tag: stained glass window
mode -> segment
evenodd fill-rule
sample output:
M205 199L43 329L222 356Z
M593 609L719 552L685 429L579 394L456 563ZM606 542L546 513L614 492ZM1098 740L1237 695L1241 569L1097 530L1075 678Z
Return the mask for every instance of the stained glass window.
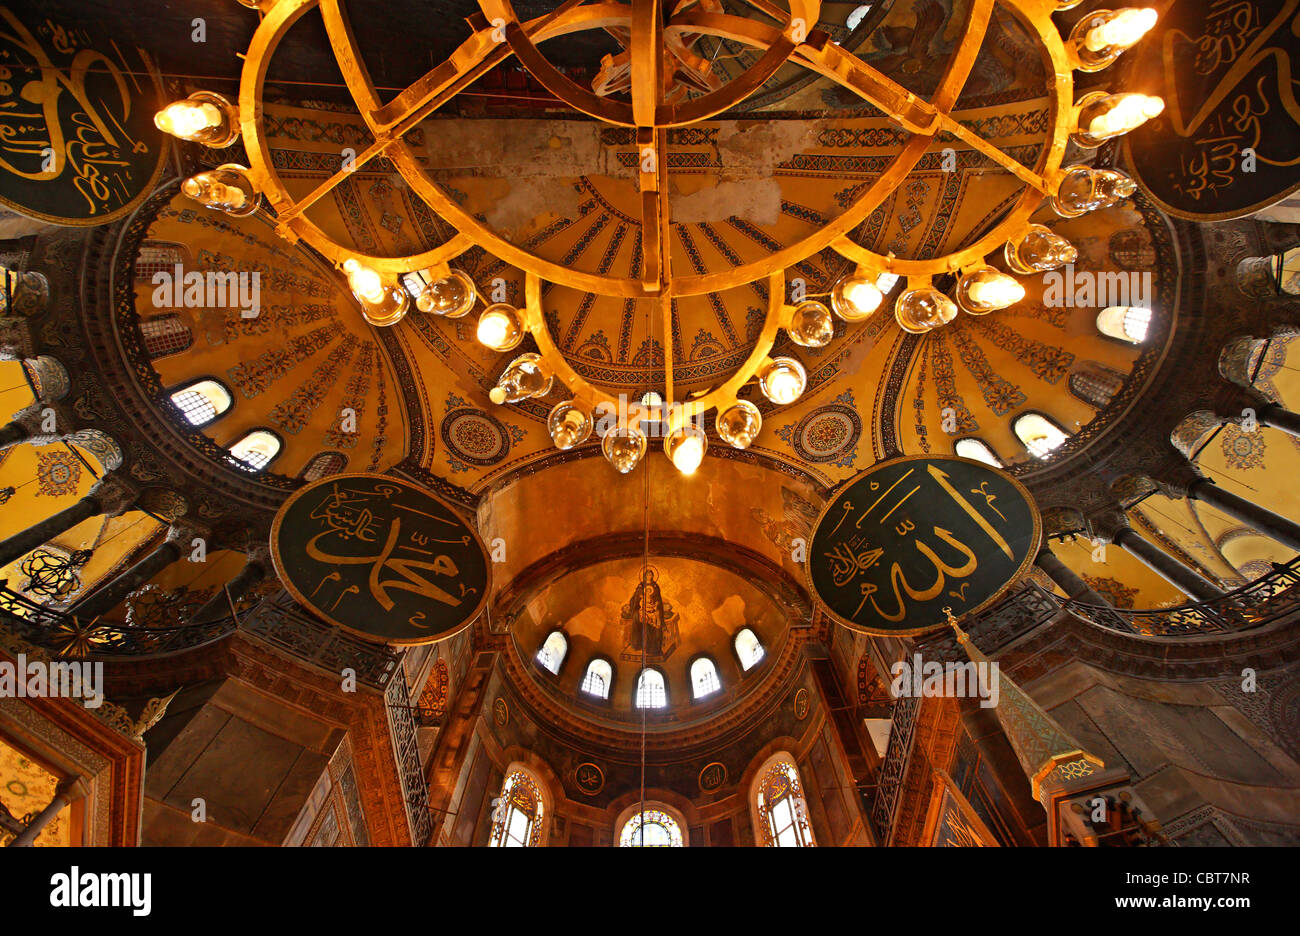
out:
M752 630L748 628L742 628L734 639L734 646L743 670L747 671L763 659L765 652L759 640Z
M706 696L721 689L721 682L715 665L712 660L702 657L693 662L690 669L693 695L696 699Z
M681 829L677 821L661 809L647 808L633 814L624 825L620 834L620 847L683 847L683 839Z
M209 379L194 382L171 393L170 400L192 426L202 426L211 422L229 409L233 401L229 391L219 382Z
M489 847L535 847L540 844L543 814L543 802L537 782L529 774L520 770L513 772L505 778L500 796L495 805L492 830L489 842Z
M764 844L770 847L810 847L815 845L807 817L807 809L796 768L792 763L782 760L771 765L761 779L757 796L758 812L763 819Z
M659 671L652 669L645 669L638 679L636 693L636 707L641 708L662 708L667 706L666 689L663 675Z
M567 642L562 632L554 631L548 636L539 650L536 657L538 663L545 669L553 674L558 674L559 670L567 651Z
M601 699L608 699L612 676L612 669L607 661L599 659L593 659L588 665L581 687L581 691Z

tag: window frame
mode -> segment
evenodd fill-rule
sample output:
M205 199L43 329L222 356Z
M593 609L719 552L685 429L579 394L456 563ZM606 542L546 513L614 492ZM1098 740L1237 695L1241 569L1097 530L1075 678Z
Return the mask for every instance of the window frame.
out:
M1013 416L1010 421L1010 427L1013 434L1029 456L1039 461L1046 461L1055 457L1060 450L1066 445L1074 435L1068 431L1056 420L1045 412L1035 409L1027 409ZM1023 439L1016 427L1021 419L1031 415L1039 416L1062 433L1065 437L1061 444L1042 455L1037 454Z
M1005 468L1006 463L998 454L987 441L980 437L971 435L967 435L953 440L953 453L959 457L979 461L958 452L957 447L959 443L967 441L973 442L983 447L997 463L991 467L1001 468ZM980 461L984 464L990 463Z
M669 691L669 683L666 674L661 667L653 665L647 665L641 668L634 683L632 694L632 709L636 712L658 713L668 711L672 703ZM662 684L664 699L663 706L643 706L639 704L640 691L642 680L645 674L652 671L657 674Z
M709 701L717 697L724 692L725 688L720 670L715 659L708 653L703 652L694 655L688 660L686 672L687 680L690 690L692 703ZM693 669L700 661L706 661L712 666L715 679L717 684L715 688L704 694L697 696Z
M582 671L582 676L579 680L577 688L577 698L592 705L611 706L614 698L614 688L617 681L617 668L611 658L603 654L595 654L589 658ZM609 669L609 683L606 694L603 698L593 694L583 688L591 666L596 661L604 662Z
M227 462L235 469L246 473L251 476L255 476L269 472L271 466L285 453L285 440L277 431L264 426L253 426L240 434L239 437L224 447ZM276 439L279 446L276 452L265 464L256 468L247 464L235 456L233 452L234 447L252 435L260 432L267 433Z
M298 479L310 483L316 480L321 480L346 471L349 459L345 453L332 449L328 449L317 453L310 458L297 475ZM342 465L338 470L314 479L306 479L307 472L316 461L328 456L337 456L343 459Z
M732 637L730 642L731 648L740 668L741 678L759 670L770 658L768 651L761 638L751 626L745 624ZM743 631L750 631L762 653L758 660L747 666L736 643Z
M571 645L568 636L561 627L556 627L547 632L537 650L532 657L533 663L549 676L559 678L570 656ZM558 665L554 673L541 662L538 657L550 639L554 634L558 634L564 639L564 649ZM584 678L587 673L584 668Z
M166 402L179 422L182 429L197 431L211 426L235 410L237 402L237 398L227 383L216 376L199 376L187 380L164 390ZM203 423L192 423L183 409L173 400L173 396L184 392L206 382L211 382L221 387L231 401L228 407Z

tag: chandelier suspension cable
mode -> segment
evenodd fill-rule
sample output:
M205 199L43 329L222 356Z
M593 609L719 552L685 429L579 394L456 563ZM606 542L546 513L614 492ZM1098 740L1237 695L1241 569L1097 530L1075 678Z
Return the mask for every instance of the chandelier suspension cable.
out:
M641 624L642 666L634 696L640 704L640 688L646 674L648 639L645 605L644 585L649 566L649 507L650 485L649 480L650 460L643 460L642 466L643 478L643 559L638 589L643 589L639 595ZM638 832L640 845L644 847L646 757L647 739L647 706L641 705L640 817ZM647 303L646 320L647 342L652 349L653 317Z

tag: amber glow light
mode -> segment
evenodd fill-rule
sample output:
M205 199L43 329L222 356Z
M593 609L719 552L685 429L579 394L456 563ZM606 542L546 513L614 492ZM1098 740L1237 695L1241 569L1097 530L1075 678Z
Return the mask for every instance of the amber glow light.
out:
M1158 15L1154 9L1146 8L1142 9L1128 8L1116 12L1108 21L1089 30L1085 42L1086 47L1091 51L1098 52L1111 48L1127 49L1136 44L1156 23Z

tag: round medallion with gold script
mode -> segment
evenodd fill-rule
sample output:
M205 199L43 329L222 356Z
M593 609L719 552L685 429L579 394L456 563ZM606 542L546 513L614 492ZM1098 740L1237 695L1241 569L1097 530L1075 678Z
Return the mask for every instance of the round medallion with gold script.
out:
M152 116L165 104L160 75L150 56L125 38L100 34L95 16L72 21L50 16L43 4L17 5L17 13L0 5L0 61L5 75L0 83L0 112L7 116L0 139L0 166L5 172L0 204L28 217L60 225L98 225L117 220L135 209L151 192L162 175L168 152L168 138L155 127Z
M725 783L727 778L727 770L724 764L717 762L711 762L702 769L699 775L698 784L701 791L707 793L717 792Z
M856 477L829 502L815 524L806 568L811 590L836 621L853 630L876 635L916 635L946 626L945 606L958 616L980 611L1027 571L1038 550L1041 526L1038 510L1027 490L1013 477L984 463L957 457L919 455L902 457L878 463Z
M806 688L799 688L795 694L793 700L793 712L796 719L802 721L807 717L810 709L810 701L809 694Z
M592 797L602 791L605 783L605 777L600 767L594 763L585 762L577 766L574 777L576 785L581 792Z
M494 721L500 727L505 727L509 721L509 709L505 699L498 697L494 700L492 708Z
M478 617L488 594L490 564L480 536L447 504L421 487L390 476L365 474L332 475L298 490L281 506L271 530L271 555L279 578L294 598L320 617L362 637L397 645L428 644L454 635Z

